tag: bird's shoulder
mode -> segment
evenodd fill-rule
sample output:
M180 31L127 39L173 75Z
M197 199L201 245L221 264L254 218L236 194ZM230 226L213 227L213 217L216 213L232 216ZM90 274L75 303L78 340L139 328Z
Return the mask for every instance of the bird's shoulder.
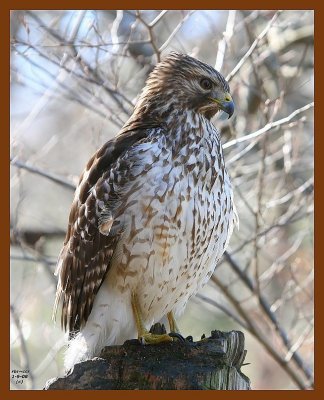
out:
M67 232L57 265L58 284L54 312L58 309L58 305L62 300L62 312L61 321L64 328L68 328L70 331L77 330L86 322L91 311L94 299L109 269L112 256L120 234L119 228L115 226L114 214L120 202L120 192L115 188L124 186L129 179L131 169L144 147L151 147L153 142L157 142L163 128L156 122L128 125L115 137L104 144L89 160L86 167L79 180L70 212Z

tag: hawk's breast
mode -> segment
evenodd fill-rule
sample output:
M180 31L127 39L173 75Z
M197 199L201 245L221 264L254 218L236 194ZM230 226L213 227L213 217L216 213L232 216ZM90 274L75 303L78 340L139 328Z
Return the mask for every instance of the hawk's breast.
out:
M129 188L130 192L123 216L124 232L116 250L116 284L121 291L137 290L144 316L147 321L158 320L171 310L180 312L190 296L194 294L210 276L223 252L233 228L234 215L231 185L225 167L218 134L211 124L198 134L194 130L187 136L185 142L180 146L171 147L164 136L153 147L141 148L141 167L145 172L138 175L136 182L137 191Z

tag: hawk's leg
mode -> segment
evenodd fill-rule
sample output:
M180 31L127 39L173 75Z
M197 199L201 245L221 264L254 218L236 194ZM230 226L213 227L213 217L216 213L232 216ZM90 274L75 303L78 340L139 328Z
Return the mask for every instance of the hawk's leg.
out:
M172 311L171 311L167 314L168 322L169 320L170 331L176 333L180 333L180 331L175 320L174 316Z
M147 344L155 344L163 342L168 342L173 341L173 338L167 334L153 334L147 331L147 329L145 328L141 314L137 296L135 293L132 293L132 297L131 301L137 329L138 333L138 338L142 343Z
M181 335L180 330L176 322L172 311L171 310L168 314L167 312L167 317L169 322L170 330L170 336L171 336L181 341L182 342L184 342L188 339L186 339Z

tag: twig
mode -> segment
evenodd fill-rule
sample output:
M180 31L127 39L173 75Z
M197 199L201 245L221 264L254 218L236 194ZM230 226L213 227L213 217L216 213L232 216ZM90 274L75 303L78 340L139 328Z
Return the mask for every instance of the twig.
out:
M302 235L299 235L290 248L277 258L269 268L261 274L259 278L260 282L266 282L266 281L270 282L273 277L280 272L280 265L284 266L285 261L295 253L299 248L303 241L305 235L301 234Z
M45 74L51 78L57 85L64 90L59 92L56 89L55 94L51 92L48 92L48 87L40 82L35 80L28 76L27 79L45 88L46 89L45 93L48 97L49 93L54 100L58 94L59 94L70 100L75 101L99 115L101 117L109 120L113 123L120 129L123 124L123 122L118 119L118 121L115 120L117 116L107 116L107 114L101 111L97 108L93 106L87 100L87 102L73 90L62 81L57 80L57 76L51 73L46 69L39 64L34 62L28 57L17 49L17 53L23 57L26 61L43 72ZM35 49L41 57L45 57L46 60L61 68L62 67L68 72L71 72L73 76L84 79L83 77L72 70L65 66L61 66L59 63L47 57L36 49ZM109 107L104 103L102 99L96 96L86 87L79 84L79 86L92 96L96 98L99 102L101 104L105 106L105 108L109 110ZM18 131L21 130L26 129L30 120L34 118L34 111L27 117L25 122L19 127ZM34 49L34 45L29 45L30 48ZM44 91L40 94L44 96ZM95 83L93 79L91 83ZM85 79L88 80L90 83L90 79ZM35 116L37 116L36 112Z
M136 11L136 16L139 21L145 26L148 32L149 37L149 41L156 55L157 61L158 62L160 62L161 58L161 52L158 47L155 41L153 30L154 25L152 25L146 22L142 17L139 10Z
M160 21L169 10L164 10L148 25L152 28L160 22Z
M13 321L16 327L19 339L21 352L21 363L20 367L24 370L28 370L28 379L26 384L28 389L35 389L35 382L34 375L31 368L29 353L28 354L27 346L22 329L19 316L17 314L15 307L11 303L10 307L10 311L13 319ZM31 383L30 388L29 385L29 378Z
M291 344L288 338L287 334L280 325L275 315L272 311L268 303L261 293L257 296L261 307L265 314L269 319L272 323L279 335L283 342L285 346L288 350L291 348ZM229 263L229 264L238 275L245 284L250 290L251 292L255 292L253 283L251 280L241 268L234 260L228 252L225 252L225 257ZM305 364L303 360L297 352L292 355L292 359L301 370L308 379L312 379L312 373L309 367Z
M312 102L296 110L286 117L276 121L275 122L271 122L267 124L262 128L252 133L239 138L228 142L223 145L223 148L226 149L235 145L249 140L254 139L274 129L279 127L284 124L289 123L293 118L302 113L314 107L314 102Z
M305 389L305 386L301 379L278 352L269 342L268 340L260 331L253 319L249 317L249 316L242 306L241 302L236 299L231 293L225 285L214 275L210 278L215 284L215 285L219 287L226 297L232 304L239 314L245 321L247 325L247 330L262 344L265 349L271 356L287 373L297 385L301 389Z
M282 197L278 199L273 200L266 203L266 207L269 208L284 204L293 198L298 195L300 195L306 191L313 186L314 182L314 178L312 177L305 182L297 188L295 190L291 191Z
M282 11L277 11L270 21L264 29L258 36L245 54L230 73L227 75L226 79L229 83L230 82L251 55L261 40L263 39L270 29L279 16L281 12Z
M314 328L313 323L313 319L305 328L303 332L295 343L291 347L286 355L285 360L288 361L292 358L293 354L298 350L307 337L313 329Z
M121 94L115 90L108 87L103 79L99 76L98 72L87 63L81 56L72 40L66 40L47 26L43 22L39 17L29 10L28 12L25 12L32 17L43 29L49 33L56 39L60 42L66 42L70 44L70 47L74 61L79 64L83 71L86 70L87 73L92 75L93 79L101 85L104 89L111 97L118 107L127 115L129 115L128 111L124 107L119 98L122 98L126 102L130 101ZM62 69L64 66L64 62L62 62ZM133 103L129 104L133 107Z
M40 364L34 369L35 376L39 376L43 374L46 370L46 369L52 365L53 361L58 353L65 344L66 346L66 338L64 337L60 339L51 347L51 348L47 355L43 358Z
M75 190L77 186L70 181L58 175L47 172L39 168L30 165L25 163L18 160L11 156L10 160L11 164L19 168L24 169L30 172L46 178L71 190Z
M140 40L138 41L120 41L116 43L112 42L105 42L96 44L83 42L78 43L80 42L73 43L75 47L86 48L92 48L111 47L117 45L136 45L147 44L151 42L148 40ZM70 47L71 45L72 44L65 42L61 42L63 43L51 44L33 44L33 47L36 48L40 47L41 48L51 48L66 47ZM15 39L11 39L10 43L15 48L20 45L25 45L27 46L30 45L23 41L18 41Z
M11 255L10 258L11 260L18 261L38 262L43 262L50 265L56 265L56 260L47 258L45 257L39 258L39 259L34 257L25 255L21 256L17 255Z
M195 11L196 10L191 10L181 21L175 28L168 38L160 48L159 47L159 52L162 53L164 51L171 41L176 34L181 28L186 21Z
M231 318L241 326L246 329L248 329L246 322L236 316L232 311L213 299L207 297L200 294L196 294L198 295L196 297L200 299L206 303L214 306L220 310Z
M226 45L227 43L228 45L230 40L233 35L236 12L235 10L228 10L228 15L225 32L223 33L223 37L219 42L218 46L218 50L216 58L215 67L216 70L221 71L223 64L223 62L225 57Z

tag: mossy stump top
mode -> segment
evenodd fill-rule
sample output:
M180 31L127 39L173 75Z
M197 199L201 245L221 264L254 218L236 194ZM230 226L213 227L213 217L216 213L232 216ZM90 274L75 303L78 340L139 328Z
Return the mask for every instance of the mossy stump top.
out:
M64 377L52 379L46 383L45 390L71 390L75 389L84 390L184 390L250 390L250 380L240 371L246 354L244 347L244 336L242 332L236 331L226 332L212 331L211 336L196 342L188 342L183 343L179 341L164 343L157 345L142 345L136 340L127 341L121 346L115 346L105 347L102 351L100 357L78 364Z

